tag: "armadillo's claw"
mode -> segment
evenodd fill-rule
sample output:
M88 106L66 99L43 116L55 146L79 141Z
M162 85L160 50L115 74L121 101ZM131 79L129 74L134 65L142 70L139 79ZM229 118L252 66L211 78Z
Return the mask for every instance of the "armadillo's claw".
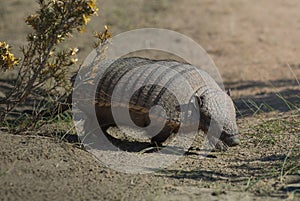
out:
M241 142L238 137L239 136L228 136L224 137L223 139L221 139L224 143L230 147L236 146L241 144Z

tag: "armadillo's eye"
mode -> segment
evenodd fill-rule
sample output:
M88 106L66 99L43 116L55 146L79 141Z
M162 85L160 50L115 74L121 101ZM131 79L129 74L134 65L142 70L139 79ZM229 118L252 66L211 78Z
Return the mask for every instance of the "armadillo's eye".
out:
M199 102L199 106L202 107L203 107L204 103L204 96L200 96Z

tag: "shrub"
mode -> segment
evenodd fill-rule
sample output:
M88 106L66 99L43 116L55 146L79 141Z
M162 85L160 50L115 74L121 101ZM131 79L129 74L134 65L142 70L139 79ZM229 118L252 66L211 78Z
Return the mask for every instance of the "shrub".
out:
M67 76L68 70L77 63L77 59L76 54L78 50L76 47L72 48L60 48L57 46L68 38L71 38L74 31L82 32L92 16L97 14L98 9L96 5L96 0L38 0L39 8L37 12L27 17L25 21L34 30L27 37L28 44L22 48L23 59L16 59L11 52L11 48L6 42L0 42L0 70L4 71L16 68L18 74L13 87L9 93L5 94L5 98L0 98L0 106L4 106L0 112L0 122L4 121L10 112L14 110L17 106L25 101L30 95L39 96L43 98L44 103L39 105L35 109L35 113L30 116L31 120L26 122L32 122L23 126L23 128L31 128L36 126L36 122L40 119L47 113L57 110L60 103L64 101L71 91L71 84ZM104 33L107 33L108 29L107 27ZM97 34L100 40L101 34Z

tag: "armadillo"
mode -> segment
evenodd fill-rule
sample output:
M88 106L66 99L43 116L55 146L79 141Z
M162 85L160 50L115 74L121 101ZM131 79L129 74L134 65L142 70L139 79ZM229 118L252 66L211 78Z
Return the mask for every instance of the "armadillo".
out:
M184 85L180 83L180 79L188 80L192 94L187 99L192 100L187 103L189 109L182 110L187 110L188 116L192 116L196 114L197 118L193 120L185 121L194 124L198 124L197 129L202 130L207 133L212 122L219 124L221 134L219 138L221 142L228 146L235 146L241 143L238 137L238 128L236 122L236 114L233 102L229 95L224 91L220 87L210 75L204 71L190 64L171 60L153 60L137 57L129 57L127 58L121 58L112 63L105 71L97 84L97 88L93 103L99 124L102 128L106 128L123 123L125 124L129 121L126 119L116 122L111 108L118 107L122 109L129 110L131 120L139 127L146 127L154 121L161 121L162 115L154 113L154 117L149 118L149 114L152 107L159 105L164 109L166 120L162 129L151 138L151 143L160 144L167 140L172 133L176 133L185 117L181 111L185 106L179 103L178 97L186 97ZM90 110L85 107L86 103L77 106L89 116ZM112 97L117 97L118 101L117 107L112 105ZM170 89L175 86L177 95ZM129 74L140 68L139 73ZM126 96L130 96L128 100L124 100ZM121 89L116 91L117 86ZM135 86L142 86L136 89Z

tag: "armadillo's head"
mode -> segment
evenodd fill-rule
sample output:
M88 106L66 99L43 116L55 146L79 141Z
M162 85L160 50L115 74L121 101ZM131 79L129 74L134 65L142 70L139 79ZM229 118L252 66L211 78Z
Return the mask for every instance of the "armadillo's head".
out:
M224 143L229 146L235 146L240 144L240 141L237 136L238 134L238 128L236 122L236 113L234 105L232 100L229 95L222 91L218 90L208 90L196 98L198 102L199 106L200 118L200 125L201 129L208 133L208 135L212 135L220 139Z

